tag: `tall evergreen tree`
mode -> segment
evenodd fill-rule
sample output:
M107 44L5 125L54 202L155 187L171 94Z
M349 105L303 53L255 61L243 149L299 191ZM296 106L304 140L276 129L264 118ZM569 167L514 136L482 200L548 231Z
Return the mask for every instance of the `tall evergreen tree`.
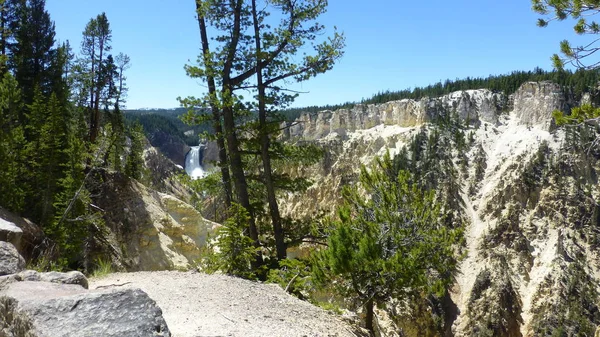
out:
M245 171L244 144L243 134L247 134L249 130L241 131L238 115L242 105L236 91L253 87L260 91L258 104L261 121L262 129L254 130L261 134L263 146L258 149L264 158L261 181L268 181L267 198L277 244L277 255L281 258L285 257L284 234L278 209L270 159L270 138L274 136L273 129L274 121L267 121L266 101L274 98L273 94L267 97L266 92L275 82L288 78L309 78L308 73L314 74L326 70L331 64L320 57L322 51L330 51L334 43L330 40L315 47L319 55L304 57L301 69L292 69L298 65L288 63L290 56L296 54L301 46L315 37L323 28L318 24L310 24L322 11L327 2L307 0L291 3L285 1L265 2L257 6L280 10L284 18L280 27L271 30L262 22L268 11L258 12L256 1L249 5L241 0L222 1L196 1L202 40L208 41L206 34L206 21L217 31L216 46L211 52L205 43L199 67L187 67L188 74L194 77L200 77L215 81L215 85L207 100L215 112L217 107L220 115L213 115L223 127L227 156L237 202L248 211L250 217L248 234L254 240L256 247L260 245L256 221L258 209L254 209L249 190L249 182ZM251 83L251 78L257 75L260 82L264 75L269 75L269 83L257 87ZM279 102L289 99L289 95L277 97ZM245 124L243 128L249 128L251 124Z
M100 108L101 96L110 82L111 77L105 73L112 68L106 64L107 55L111 48L112 33L109 22L104 12L89 21L84 30L81 48L82 57L79 62L80 80L83 84L83 90L87 92L88 109L90 126L89 139L91 142L95 142L98 136L100 127L102 110Z
M26 168L24 160L24 152L25 140L23 128L19 121L20 112L22 108L21 93L17 83L13 76L9 73L5 73L0 84L0 206L15 212L23 211L26 190L26 186L20 183L25 172Z
M374 310L375 305L382 304L390 298L406 298L424 293L444 293L453 280L453 276L457 270L457 260L454 256L453 246L462 241L462 229L449 229L440 223L441 217L440 205L435 202L433 191L423 193L415 184L411 183L413 179L408 172L402 171L397 175L393 176L393 163L388 154L383 159L378 159L370 169L361 168L360 186L346 188L343 192L345 203L339 210L339 221L335 223L328 239L328 248L320 253L315 270L317 278L322 281L334 279L338 280L348 293L360 300L366 314L366 328L373 332ZM364 192L368 193L368 197L364 198Z
M52 82L53 78L51 70L52 64L56 57L55 38L55 26L45 8L45 0L28 0L18 12L17 21L13 33L15 42L9 45L10 55L9 66L20 86L23 94L23 100L26 105L31 104L34 99L35 88L38 87L44 95L49 96L54 86Z
M277 259L285 259L286 255L285 235L277 200L272 161L270 150L272 141L277 134L273 129L278 130L281 120L273 114L274 110L287 106L294 99L295 95L286 94L285 89L279 86L280 82L290 78L300 81L306 80L318 74L331 69L333 65L343 54L344 37L336 34L327 41L315 47L315 55L305 56L299 64L289 61L292 56L309 41L314 41L317 35L321 34L324 27L317 24L311 24L317 17L325 12L327 3L322 1L304 1L292 3L288 1L274 1L272 5L288 16L282 21L281 26L272 31L267 30L268 26L264 24L267 14L266 9L259 12L257 8L257 0L252 0L252 17L254 30L257 98L258 122L258 129L261 159L263 166L263 180L267 193L269 211L272 222L277 254ZM278 36L277 31L287 32Z

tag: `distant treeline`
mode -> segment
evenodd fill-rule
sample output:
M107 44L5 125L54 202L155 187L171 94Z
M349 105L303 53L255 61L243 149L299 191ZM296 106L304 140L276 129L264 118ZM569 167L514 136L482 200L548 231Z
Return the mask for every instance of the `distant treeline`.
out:
M507 94L512 94L524 83L530 81L552 81L570 90L578 100L583 93L597 90L598 82L600 78L600 70L580 70L573 72L569 70L557 71L547 71L537 68L532 71L514 71L510 74L500 75L493 75L483 78L479 77L475 78L468 77L464 79L448 80L423 87L419 87L397 91L383 91L359 102L353 103L349 102L337 105L315 106L288 109L280 113L289 121L293 121L305 112L313 113L324 110L334 110L342 108L351 108L358 104L379 104L402 99L420 99L424 97L439 97L455 91L477 89L487 89L497 92L503 92Z
M179 117L188 111L183 108L175 109L154 109L132 110L126 110L124 113L126 120L131 123L138 121L143 127L144 131L147 136L158 131L161 131L179 138L192 147L199 144L199 135L206 131L212 132L210 125L205 124L201 125L191 126L184 123ZM190 130L194 131L193 135L186 135L185 133Z

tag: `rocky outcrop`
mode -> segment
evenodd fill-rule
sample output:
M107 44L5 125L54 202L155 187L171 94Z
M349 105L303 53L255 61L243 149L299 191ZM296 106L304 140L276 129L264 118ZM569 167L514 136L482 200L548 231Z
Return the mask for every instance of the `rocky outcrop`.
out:
M17 273L21 271L25 268L25 261L22 257L17 250L14 245L8 242L0 241L0 276L5 275Z
M23 231L13 223L0 218L0 241L8 242L15 246L18 249L21 245L21 238L23 234Z
M161 192L171 194L183 199L189 198L189 193L186 187L179 182L176 178L177 174L184 174L185 172L182 167L177 165L163 154L156 148L150 146L146 146L143 156L144 160L144 167L146 168L149 175L149 184L154 189Z
M334 111L324 111L314 114L303 114L290 127L289 134L291 138L301 138L311 140L326 138L330 134L344 137L347 133L368 129L380 125L392 125L402 127L412 127L453 114L462 120L477 122L482 121L492 123L496 123L499 115L504 107L506 99L505 94L495 93L487 89L459 91L437 98L425 98L418 100L407 99L379 104L358 104L350 109L341 109Z
M455 336L491 335L500 336L548 336L556 333L592 335L600 323L600 253L600 235L597 229L600 224L600 187L597 182L600 171L600 149L590 146L600 135L594 130L554 129L552 115L553 110L568 111L573 104L569 94L552 82L524 83L513 95L506 96L483 90L457 92L437 99L407 100L367 106L358 105L350 110L326 111L300 117L290 132L290 140L313 140L327 151L318 165L289 173L305 175L315 182L303 195L285 196L282 205L283 213L298 216L311 216L319 210L331 211L338 203L341 188L356 181L361 164L367 164L388 150L394 157L419 134L424 135L421 155L427 156L428 146L442 151L451 161L459 186L458 211L465 222L465 252L450 298L458 308L458 315L451 328ZM461 120L471 122L463 130L463 143L455 130L440 131L445 127L435 120L441 113L452 114ZM437 132L448 134L445 148L435 144L428 144L430 136ZM413 149L407 147L408 159Z
M160 310L154 301L149 298L146 293L138 289L120 290L100 290L88 291L77 285L58 284L54 283L25 281L11 284L0 293L0 328L3 336L14 337L105 336L137 336L141 337L154 336L170 336L169 330Z
M0 240L5 241L12 242L23 257L28 260L38 255L48 241L47 240L41 228L30 221L14 214L0 207L0 222L3 222L5 227L10 228L11 233L2 234ZM19 236L18 231L13 228L13 225L19 228L22 232L20 236L19 243L15 245L15 242Z
M73 271L67 273L53 272L42 273L31 270L23 271L25 263L11 242L0 241L0 276L0 304L0 336L13 337L95 336L170 336L169 330L160 310L147 294L138 289L106 290L88 290L88 280L81 272Z
M535 125L539 125L543 128L549 130L552 125L552 112L556 110L567 112L569 105L568 95L566 95L559 85L551 82L527 82L522 85L514 95L514 112L521 122L528 126Z
M190 205L172 196L149 189L136 181L116 172L100 171L96 181L101 180L102 184L90 184L94 195L94 204L104 210L105 225L110 232L107 236L113 250L111 254L116 254L114 261L128 271L153 270L186 269L193 265L200 256L201 248L205 243L208 232L217 225L205 219Z
M64 273L54 271L48 272L40 272L32 270L26 270L12 275L5 276L4 283L8 283L25 281L46 282L62 284L78 285L88 290L88 280L80 271L72 271Z
M185 142L178 137L169 134L163 131L158 130L148 135L148 139L151 145L159 149L161 153L162 153L177 165L184 166L186 154L189 152L190 148Z
M219 158L219 149L217 143L213 141L209 141L205 143L202 155L202 166L207 172L217 165Z

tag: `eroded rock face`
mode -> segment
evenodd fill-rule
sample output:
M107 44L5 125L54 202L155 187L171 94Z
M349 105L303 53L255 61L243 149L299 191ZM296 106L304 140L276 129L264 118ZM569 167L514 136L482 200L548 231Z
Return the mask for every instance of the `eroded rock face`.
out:
M540 125L545 129L550 129L552 125L552 112L557 110L566 112L569 106L568 97L558 84L550 82L527 82L522 85L514 95L514 110L518 118L526 125Z
M378 125L393 125L401 127L412 127L417 126L448 114L455 114L462 120L468 120L474 122L482 121L496 124L498 116L505 107L506 98L504 94L496 93L486 89L476 90L459 91L437 98L425 98L418 100L407 99L380 104L358 105L351 109L341 109L334 111L323 111L316 114L302 114L290 129L289 134L292 138L299 137L312 140L321 139L331 134L343 136L350 132L369 129Z
M25 261L22 257L17 250L14 245L8 242L0 241L0 276L5 275L14 274L24 270L25 266Z
M166 156L176 164L183 166L185 165L185 157L190 148L187 144L180 139L162 131L156 131L149 135L148 139L151 145L159 149Z
M443 154L451 157L459 186L460 214L465 220L466 255L461 263L454 287L450 291L451 299L458 308L458 315L450 328L455 336L491 335L500 336L548 336L562 328L565 333L574 335L579 330L591 336L600 324L598 292L600 293L599 215L600 186L597 182L600 171L600 151L589 146L593 141L584 137L600 137L591 130L567 137L563 130L554 130L552 116L554 110L568 110L574 102L558 85L548 82L523 84L518 91L507 97L501 96L503 111L496 109L493 96L477 90L477 94L457 92L438 99L408 100L379 105L363 110L328 111L299 118L302 123L290 132L291 139L309 139L321 144L327 153L319 164L292 172L310 177L316 182L302 195L286 196L281 208L286 215L310 216L320 209L331 211L338 204L341 187L356 182L360 166L389 151L393 157L419 133L424 133L425 141L442 126L429 122L436 111L455 113L459 119L472 121L464 132L470 145L458 147L452 139ZM340 116L345 116L354 111L345 128L341 128ZM396 117L389 119L383 113L395 105ZM450 109L435 108L444 105L454 107ZM427 144L421 147L426 157ZM475 165L477 157L483 162ZM464 159L464 168L458 165Z
M200 249L205 244L207 233L217 225L205 219L190 205L170 195L151 190L139 183L121 174L112 172L102 172L103 184L96 187L97 197L94 202L105 211L105 222L111 233L109 237L114 247L120 247L118 259L125 269L129 271L183 269L189 268L200 256Z
M3 336L12 337L28 336L33 337L86 336L137 336L141 337L152 336L171 336L168 327L162 316L162 312L150 298L142 291L138 289L108 290L100 290L88 291L77 285L58 284L54 283L25 281L11 284L0 293L0 325Z
M150 173L149 177L152 189L165 193L171 194L181 198L189 198L189 193L185 187L174 177L178 174L184 174L185 172L182 167L178 166L163 154L156 148L149 146L145 148L143 157L144 159L144 166Z

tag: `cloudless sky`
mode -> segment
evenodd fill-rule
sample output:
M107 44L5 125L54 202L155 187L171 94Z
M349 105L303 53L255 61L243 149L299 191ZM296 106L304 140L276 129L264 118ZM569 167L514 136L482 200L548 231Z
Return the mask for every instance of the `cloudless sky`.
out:
M551 69L550 56L558 50L560 40L574 38L572 27L568 22L554 23L543 29L536 26L538 15L532 12L530 0L370 0L329 0L328 12L319 21L327 26L330 34L335 26L346 35L345 55L331 71L293 88L308 92L297 99L295 106L335 104L367 98L380 91L402 89L431 84L441 80L502 74L515 70L531 70L537 66L547 70ZM75 52L79 52L82 32L87 21L105 11L111 25L113 53L123 52L131 57L133 67L126 73L129 89L128 108L172 108L178 106L177 96L200 96L205 90L204 84L197 80L187 78L183 66L196 60L200 50L200 42L194 0L46 0L48 10L56 25L56 40L61 41L69 40Z

